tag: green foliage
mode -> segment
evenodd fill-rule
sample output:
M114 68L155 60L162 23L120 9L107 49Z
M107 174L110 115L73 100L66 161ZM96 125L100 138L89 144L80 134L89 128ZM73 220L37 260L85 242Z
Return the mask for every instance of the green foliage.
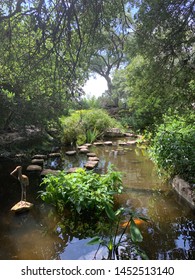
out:
M150 152L153 159L159 167L167 172L169 176L179 175L183 178L190 182L195 180L195 140L195 129L194 125L195 121L195 114L193 113L187 112L185 116L180 116L176 115L172 116L164 116L164 123L160 125L157 129L151 148Z
M71 114L71 116L66 117L62 117L61 120L63 131L62 142L66 144L73 142L78 144L82 144L86 141L92 142L96 139L103 136L106 131L110 128L117 127L122 128L121 124L114 119L109 116L104 110L100 109L93 109L91 110L84 110L76 111ZM78 142L79 139L81 139L81 143Z
M143 237L139 228L136 224L135 221L136 219L144 221L149 221L148 218L142 216L136 213L124 208L120 208L115 211L108 205L106 207L106 212L110 222L108 237L104 237L96 236L89 241L87 245L91 245L98 244L107 248L108 252L107 260L108 259L120 259L119 250L118 251L119 246L123 246L124 240L124 236L126 236L126 240L131 240L135 247L135 248L139 246L137 244L143 241ZM122 231L122 233L120 227L121 222L124 218L125 215L126 219L125 226ZM143 260L148 258L144 252L142 252L142 256ZM138 247L136 251L141 252Z
M119 193L123 190L121 175L118 171L114 171L111 167L105 175L100 175L91 171L87 171L83 169L78 169L75 173L67 174L63 171L59 172L58 176L50 175L46 176L41 184L42 186L46 186L46 190L41 191L41 197L44 201L48 203L53 204L57 207L59 211L63 210L65 206L70 207L74 211L80 214L88 212L92 215L104 212L106 206L112 207L113 203L113 196L115 193Z

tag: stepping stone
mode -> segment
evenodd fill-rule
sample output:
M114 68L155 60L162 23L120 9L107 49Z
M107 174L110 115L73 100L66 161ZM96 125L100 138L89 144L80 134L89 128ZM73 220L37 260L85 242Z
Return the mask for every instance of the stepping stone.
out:
M71 155L75 155L76 153L76 151L68 151L64 154L71 156Z
M41 173L41 177L42 175L43 177L49 174L53 175L57 175L60 171L60 170L44 169L43 169Z
M32 159L47 159L47 155L39 154L37 154L33 156Z
M80 153L86 153L86 154L90 151L86 148L82 148L81 150L80 148Z
M77 171L80 167L73 167L71 168L67 171L68 175L69 173L73 173Z
M131 140L133 141L129 141L128 140L127 145L135 145L137 142L137 140Z
M94 142L93 144L96 146L100 146L104 145L104 142Z
M91 169L95 168L98 164L98 161L88 161L88 163L87 161L85 165L84 165L86 169Z
M18 213L30 210L33 206L33 204L29 202L21 201L17 203L11 208L11 211L15 211L13 212Z
M105 141L104 144L107 145L112 145L113 144L112 141Z
M99 158L94 156L93 157L89 157L88 160L91 161L99 161Z
M78 146L79 151L80 150L83 149L87 149L89 147L86 145L81 145L83 146Z
M53 157L51 158L56 157L61 157L61 154L59 153L51 153L50 152L49 157Z
M44 159L34 159L30 162L34 165L35 163L35 165L39 165L43 167L44 161Z
M97 155L94 153L87 153L87 156L90 157L95 157Z
M93 146L92 145L91 143L87 143L85 144L84 145L84 146L89 147Z
M40 165L36 165L32 164L34 165L29 165L26 170L32 172L41 172L42 171L42 167Z
M118 145L123 146L127 145L127 143L125 142L119 142Z

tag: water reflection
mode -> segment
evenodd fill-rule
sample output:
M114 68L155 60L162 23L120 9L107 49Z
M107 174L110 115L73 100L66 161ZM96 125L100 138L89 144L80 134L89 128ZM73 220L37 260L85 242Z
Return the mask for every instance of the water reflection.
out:
M124 193L115 198L116 206L123 206L136 211L150 219L150 223L144 223L139 226L145 240L139 246L140 252L144 250L150 259L195 259L195 216L193 212L174 192L169 185L159 179L153 164L147 156L145 150L132 146L119 147L116 141L113 146L90 147L90 151L95 153L100 159L98 167L94 170L100 173L105 173L110 164L114 164L118 170L123 172L123 179L125 187ZM34 204L34 208L29 212L18 215L13 214L9 210L20 198L20 187L18 183L9 176L9 172L15 167L13 163L10 162L1 168L0 181L0 259L93 259L96 255L96 259L100 259L107 254L105 248L101 248L97 254L97 245L92 246L86 245L90 238L96 234L96 223L79 223L75 224L75 221L69 219L69 212L65 213L65 218L59 217L51 207L42 202L37 193L40 189L40 178L34 175L30 176L30 186L27 192L27 198ZM67 170L72 167L84 166L88 156L81 154L75 156L71 156L64 155L63 160L53 159L47 162L48 167L54 169L63 169ZM139 259L140 255L136 253L134 246L127 240L124 246L119 248L123 259Z

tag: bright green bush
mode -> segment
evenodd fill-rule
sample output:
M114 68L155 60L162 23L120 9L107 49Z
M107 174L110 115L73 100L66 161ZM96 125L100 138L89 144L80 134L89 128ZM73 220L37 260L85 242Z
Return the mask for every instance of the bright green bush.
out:
M195 179L195 125L194 127L195 119L195 114L193 113L183 116L174 116L170 117L165 115L164 123L159 126L156 132L151 149L151 154L153 159L157 164L161 168L166 171L169 176L179 175L183 178L192 183Z
M66 144L70 144L72 142L79 144L83 144L85 142L93 142L98 138L103 136L106 131L110 128L116 127L122 129L122 125L113 118L108 115L107 112L101 109L92 109L90 110L81 110L73 112L70 116L66 117L62 117L61 120L63 131L62 142Z
M99 213L105 210L106 206L113 206L113 194L121 192L123 187L122 184L121 173L117 172L110 168L106 174L102 175L95 173L92 171L87 171L81 168L74 173L67 174L67 173L63 171L59 172L57 176L51 175L47 175L43 180L42 185L46 185L46 189L41 192L41 198L46 202L55 205L59 210L63 210L65 206L69 207L79 213L83 213L86 211L93 211L93 213Z

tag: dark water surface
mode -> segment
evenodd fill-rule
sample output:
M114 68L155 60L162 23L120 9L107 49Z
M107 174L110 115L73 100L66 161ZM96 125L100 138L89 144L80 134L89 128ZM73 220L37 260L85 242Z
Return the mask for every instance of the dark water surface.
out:
M107 146L91 147L90 151L95 153L101 159L95 172L105 173L109 164L113 164L118 170L123 172L123 180L125 187L124 193L118 196L116 203L134 210L148 217L152 221L149 223L143 223L139 226L145 240L140 244L140 248L145 251L150 259L195 259L195 214L185 202L174 192L169 184L165 183L158 177L154 166L146 154L145 150L132 145L130 146L118 146L120 140L116 140L112 146ZM16 215L10 211L11 207L20 200L20 186L18 182L8 174L16 167L14 163L6 161L0 163L0 259L33 260L41 259L44 260L60 259L64 260L93 259L97 249L96 245L91 246L86 244L90 240L90 236L81 231L81 226L71 231L71 222L67 220L62 221L51 207L43 202L38 196L40 178L36 175L29 175L30 183L27 193L27 200L34 203L34 207L28 212ZM87 159L86 155L67 156L65 154L61 161L55 159L47 163L50 167L58 169L60 167L67 170L71 167L83 166ZM132 254L132 245L127 242L125 248L121 248L121 254L124 259L129 258L140 258ZM105 249L101 248L95 258L100 259L107 254Z

